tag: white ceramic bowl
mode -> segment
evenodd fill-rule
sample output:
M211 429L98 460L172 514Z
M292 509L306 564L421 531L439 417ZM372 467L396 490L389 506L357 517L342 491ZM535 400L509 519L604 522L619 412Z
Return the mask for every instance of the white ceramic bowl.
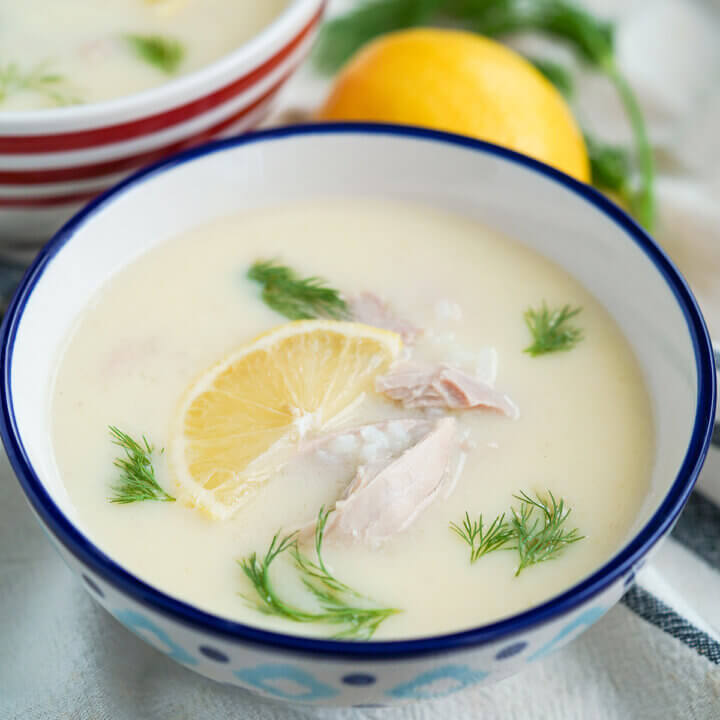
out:
M142 92L99 103L28 112L0 112L0 255L26 261L87 201L114 184L130 172L173 153L208 140L248 130L258 124L267 113L274 96L308 52L327 0L291 0L285 11L255 37L230 54L197 71Z
M389 126L339 125L276 130L214 144L181 155L138 174L88 206L50 242L26 275L7 313L2 332L0 429L11 461L30 502L67 564L84 582L91 594L117 619L173 659L213 679L284 700L317 704L380 705L440 697L473 684L495 682L567 643L602 616L620 598L648 554L669 531L692 489L710 441L715 402L715 379L711 346L703 320L686 284L663 252L631 219L597 192L535 161L500 148L464 138L428 131ZM453 634L405 641L355 642L309 639L265 631L210 615L137 579L94 545L73 508L54 464L49 425L50 390L60 351L77 318L107 280L143 252L192 226L248 208L321 195L369 195L410 199L463 212L539 251L573 273L607 308L627 335L643 368L653 403L657 434L652 490L631 538L617 554L581 582L539 606L500 621Z

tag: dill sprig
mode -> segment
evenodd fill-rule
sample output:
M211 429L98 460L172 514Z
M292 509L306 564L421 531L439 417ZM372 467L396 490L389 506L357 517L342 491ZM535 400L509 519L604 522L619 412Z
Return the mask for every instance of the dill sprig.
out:
M383 621L400 611L393 608L380 608L364 604L368 599L337 579L326 567L322 554L322 545L326 523L331 511L326 511L323 506L319 511L315 534L316 561L310 559L299 550L297 531L281 538L279 532L275 534L262 560L254 553L238 562L255 590L257 597L253 599L245 598L260 612L302 623L325 623L341 627L332 637L339 638L370 639ZM301 581L312 596L318 609L305 609L288 602L275 590L270 577L270 569L273 562L286 551L292 556Z
M515 575L518 576L526 567L557 558L567 546L583 539L577 528L567 530L565 526L571 511L566 507L563 499L557 500L551 492L547 491L548 499L536 493L535 499L523 491L513 497L520 501L519 509L511 508L511 518L507 522L505 513L496 517L488 527L484 528L482 514L474 523L467 512L462 524L450 523L450 529L470 546L470 560L471 564L490 552L501 549L517 551L519 559Z
M269 573L270 567L275 559L295 544L297 540L297 533L293 533L281 539L278 533L274 536L264 557L260 560L255 552L239 562L245 574L253 585L259 598L254 604L257 610L264 614L288 617L298 622L310 622L315 618L312 613L306 612L283 601L276 593L272 584Z
M623 197L632 213L646 229L652 230L655 218L654 159L643 114L633 90L617 64L614 42L615 28L612 23L595 16L572 0L366 0L346 13L330 20L322 27L313 55L316 66L327 73L337 70L361 47L372 39L385 33L419 25L434 24L460 26L487 36L500 37L519 32L536 32L547 35L568 45L585 64L608 78L620 99L631 127L634 141L633 166L627 169L623 184L629 189ZM569 76L559 66L540 63L541 68L565 93L570 91Z
M125 39L138 57L167 74L173 74L177 71L185 56L185 50L183 46L178 40L158 35L148 35L128 34Z
M68 90L64 76L57 73L48 72L46 63L39 64L28 70L23 70L15 63L7 63L5 66L0 65L0 103L4 102L9 96L23 91L32 92L42 96L57 106L65 106L80 103L79 99Z
M140 444L131 437L114 426L109 426L113 444L121 448L124 452L124 456L116 458L113 464L120 472L119 480L112 488L114 494L109 499L111 503L126 504L147 500L170 502L176 500L161 488L156 479L152 458L153 448L144 435Z
M566 507L563 499L557 500L549 490L547 499L538 494L534 500L526 492L513 496L521 502L519 510L512 508L511 524L519 557L519 562L515 575L519 575L523 569L536 564L557 558L567 546L583 539L576 527L569 530L564 527L572 510Z
M470 546L470 564L474 563L480 558L487 554L503 547L514 537L514 529L506 522L504 513L496 517L485 530L482 513L476 521L471 521L469 513L466 512L465 517L461 526L455 523L450 523L450 529Z
M262 299L270 308L292 320L319 318L328 318L338 320L345 320L350 318L349 308L339 291L326 286L324 280L318 277L302 278L290 268L273 261L258 261L252 265L247 274L248 278L263 285Z
M346 592L361 597L357 592L335 578L325 565L322 553L322 546L325 529L331 510L325 510L324 505L319 512L314 534L314 543L317 562L313 561L301 552L296 544L292 545L290 552L295 561L297 568L303 573L305 577L317 580L330 589L337 592Z
M581 329L569 324L569 321L581 312L581 308L572 308L569 304L554 310L550 310L544 301L540 310L529 309L524 313L525 322L533 337L533 343L524 350L533 357L553 352L567 351L574 347L584 337Z

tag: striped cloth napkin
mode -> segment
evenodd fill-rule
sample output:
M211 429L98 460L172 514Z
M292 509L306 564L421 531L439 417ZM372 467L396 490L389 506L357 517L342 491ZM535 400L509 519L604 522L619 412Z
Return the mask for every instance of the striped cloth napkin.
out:
M312 720L576 720L720 720L720 449L712 449L698 486L674 530L618 606L572 644L506 681L424 704L384 710L314 710L281 706L206 680L166 659L127 631L96 605L60 562L27 507L4 454L0 453L0 719L5 720ZM620 19L619 57L642 101L656 146L659 171L660 239L682 267L698 295L715 337L720 339L720 119L720 5L709 0L587 0L593 10ZM605 89L589 77L578 85L583 88L579 113L605 138L622 141L628 138L624 119ZM285 91L275 119L311 109L326 92L326 83L306 68ZM20 276L16 268L0 268L0 296L6 295ZM354 0L332 0L331 12Z

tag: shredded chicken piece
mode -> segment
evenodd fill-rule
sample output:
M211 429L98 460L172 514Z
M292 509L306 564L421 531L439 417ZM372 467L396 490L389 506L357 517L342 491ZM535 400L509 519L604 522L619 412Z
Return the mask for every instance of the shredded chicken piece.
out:
M518 419L519 409L508 396L498 391L490 385L475 378L462 370L446 364L431 366L413 362L404 362L397 365L385 375L376 378L376 390L390 398L400 402L407 408L423 408L468 409L482 407L499 411L513 419Z
M359 322L399 333L406 345L412 345L422 333L422 331L403 319L397 317L385 302L371 292L364 292L359 295L350 299L349 304L353 319Z
M376 547L408 528L448 485L453 488L459 469L453 462L458 451L457 422L454 418L444 417L433 424L420 440L395 459L369 463L359 466L355 475L336 504L326 526L325 536L353 540ZM311 533L314 529L314 523L303 530L303 536Z

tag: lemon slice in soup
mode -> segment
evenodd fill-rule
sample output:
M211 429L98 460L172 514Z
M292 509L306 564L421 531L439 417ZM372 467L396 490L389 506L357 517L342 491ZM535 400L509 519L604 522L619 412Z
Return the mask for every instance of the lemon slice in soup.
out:
M373 390L375 377L388 369L403 347L399 334L358 323L320 320L308 320L289 323L269 331L234 352L204 373L188 390L182 402L172 436L171 459L181 499L220 518L229 517L256 488L276 472L296 446L297 440L310 429L320 429L360 398L364 392Z

